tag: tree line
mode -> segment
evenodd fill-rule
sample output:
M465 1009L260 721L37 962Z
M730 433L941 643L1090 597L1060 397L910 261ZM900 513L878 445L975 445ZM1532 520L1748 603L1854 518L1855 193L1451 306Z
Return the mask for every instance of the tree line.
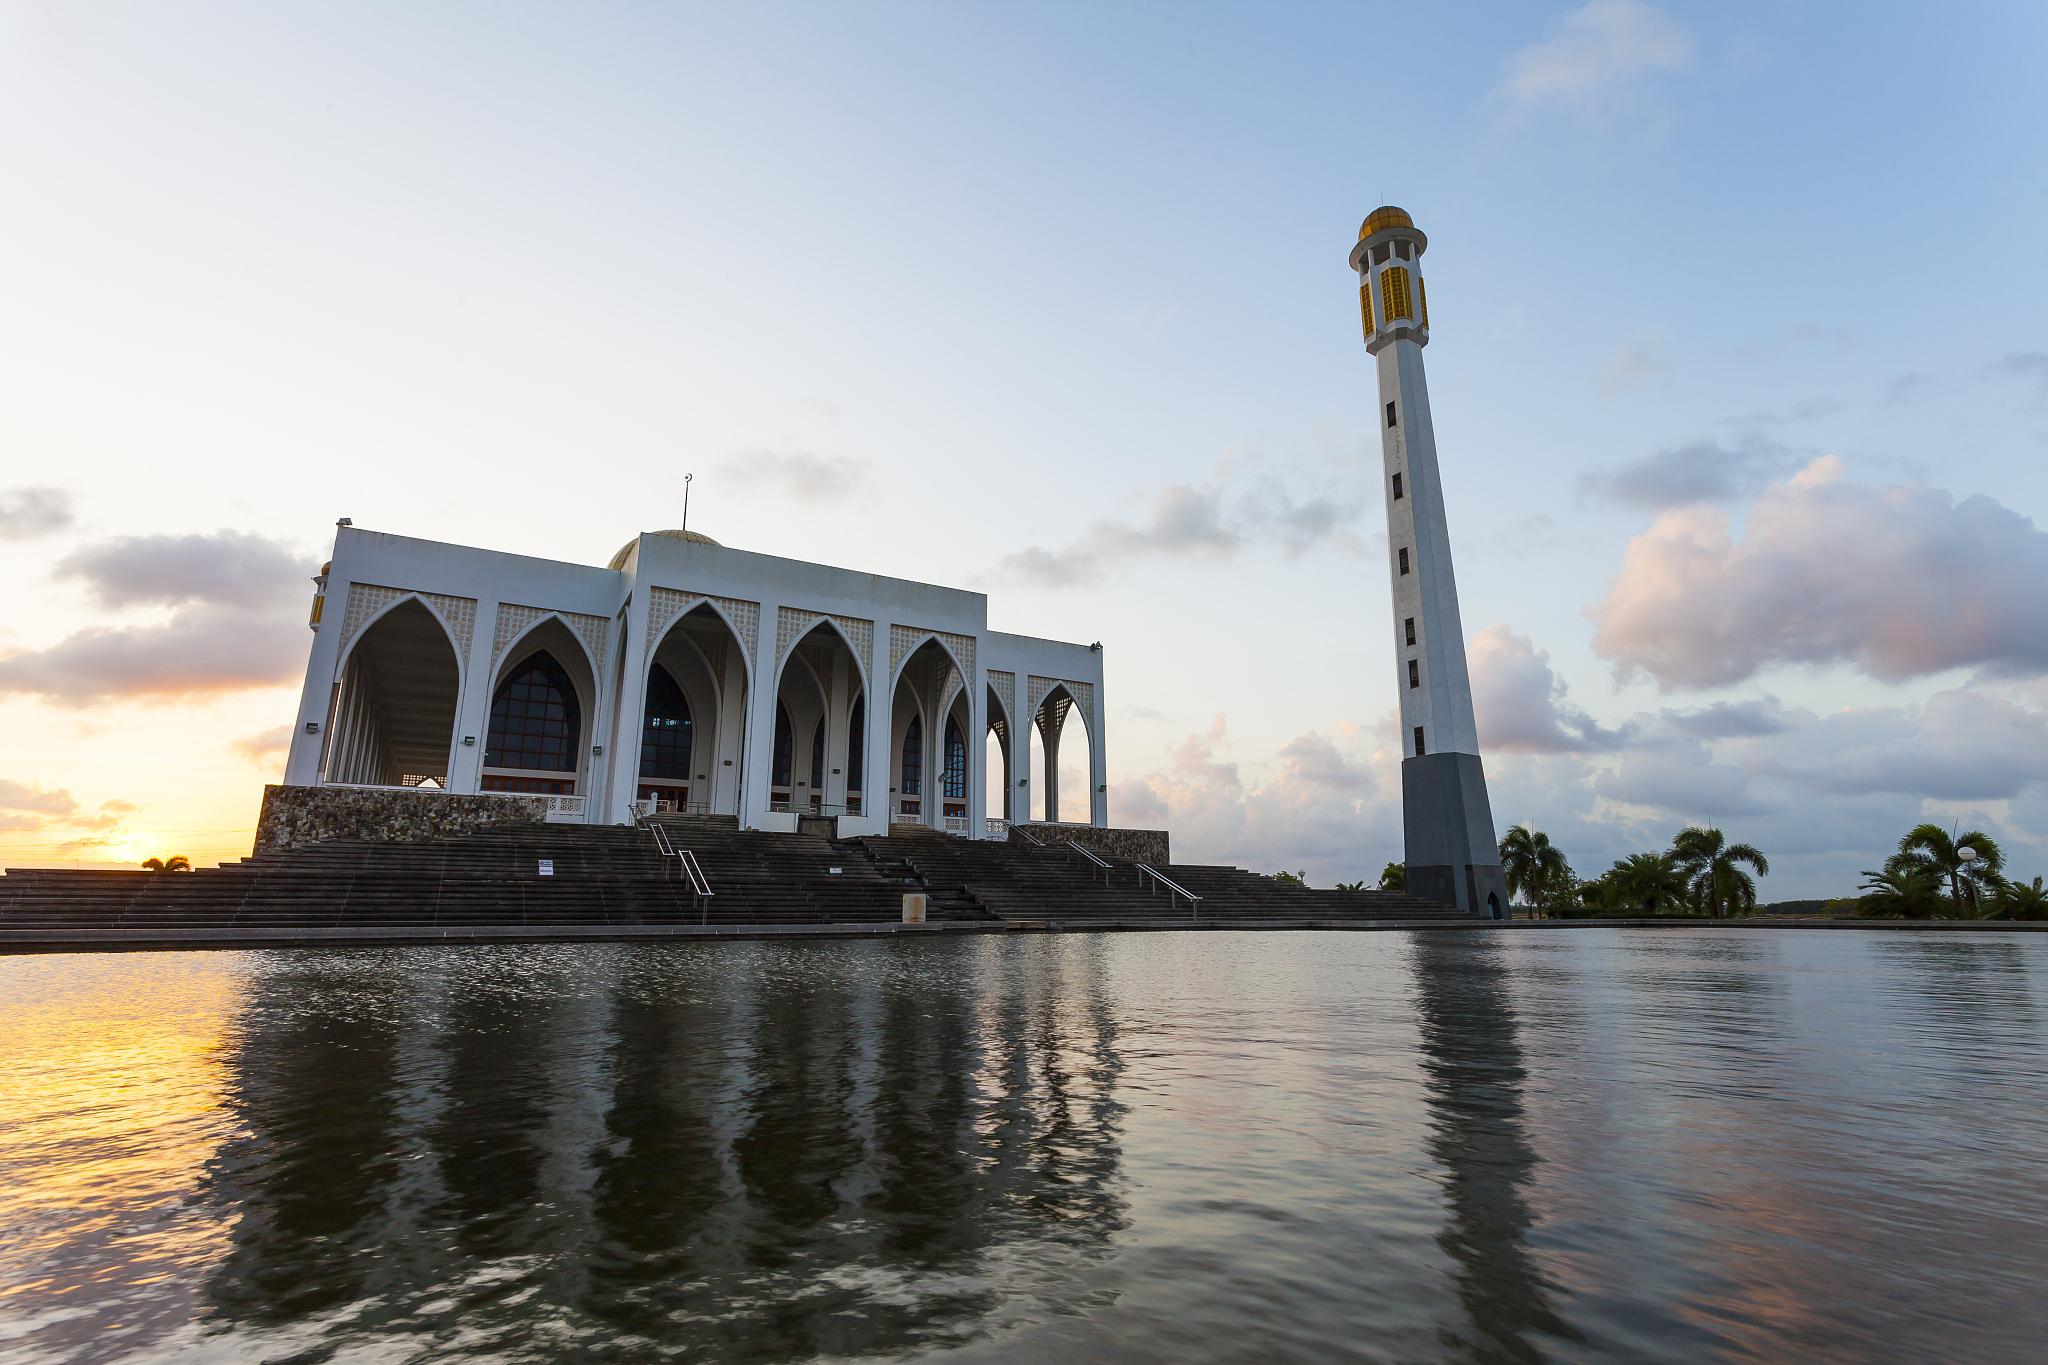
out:
M1527 824L1517 824L1500 839L1497 852L1511 898L1540 917L1697 915L1723 917L1755 911L1758 879L1770 875L1767 856L1752 844L1730 841L1720 828L1690 825L1676 834L1668 850L1627 855L1595 878L1581 879L1549 836ZM2048 919L2048 892L2038 876L2027 882L2005 877L2003 849L1984 831L1953 832L1929 822L1909 829L1880 869L1865 870L1858 896L1827 902L1826 912L1891 918ZM1403 890L1406 874L1401 864L1389 862L1379 878L1381 890Z

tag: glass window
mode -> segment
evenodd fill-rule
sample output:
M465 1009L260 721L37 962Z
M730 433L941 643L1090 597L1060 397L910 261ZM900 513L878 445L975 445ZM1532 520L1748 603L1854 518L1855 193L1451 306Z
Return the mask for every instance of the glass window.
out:
M639 777L689 781L693 746L693 724L687 701L678 684L666 668L657 664L651 671L647 690L639 768Z
M580 736L580 706L573 684L553 656L543 649L529 656L509 672L493 699L487 735L485 766L574 772Z
M1419 688L1419 661L1410 658L1407 663L1408 686L1412 689Z
M1404 497L1403 487L1403 478L1401 473L1397 472L1392 475L1392 498L1397 501Z
M1405 575L1410 573L1410 565L1409 550L1405 547L1401 547L1398 551L1398 565L1400 574Z
M1396 416L1396 403L1390 400L1385 404L1386 424L1390 429L1397 425Z
M1413 730L1415 753L1417 757L1425 756L1424 727L1417 725Z
M787 788L791 782L793 739L792 727L786 708L778 703L771 764L771 786Z
M902 754L902 779L900 785L900 793L905 796L921 796L922 758L922 731L921 718L913 716L906 733Z
M945 732L945 753L943 783L943 797L950 799L965 799L967 779L967 758L964 738L956 722L949 718Z
M1405 618L1405 641L1408 646L1414 646L1417 642L1417 636L1415 618Z
M864 695L856 698L851 711L847 773L848 791L864 791L863 772L865 729Z

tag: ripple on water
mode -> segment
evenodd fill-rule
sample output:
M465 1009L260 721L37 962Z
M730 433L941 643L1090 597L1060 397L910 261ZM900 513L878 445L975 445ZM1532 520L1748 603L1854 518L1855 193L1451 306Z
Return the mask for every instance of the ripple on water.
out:
M2048 1242L2041 1148L2046 939L1978 935L1576 931L1566 934L1036 936L1018 941L561 946L0 958L0 1360L423 1358L511 1360L888 1356L1260 1359L2024 1358L2041 1339Z

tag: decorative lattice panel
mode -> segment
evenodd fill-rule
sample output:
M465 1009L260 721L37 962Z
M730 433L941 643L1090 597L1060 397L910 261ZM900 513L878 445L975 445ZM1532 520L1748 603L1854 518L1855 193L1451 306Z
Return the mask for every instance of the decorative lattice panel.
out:
M835 624L849 643L860 676L865 679L868 658L872 651L874 626L872 621L797 608L784 607L778 610L777 631L777 663L787 658L797 642L809 634L820 622L828 620Z
M494 668L501 661L514 640L542 618L554 615L584 644L597 671L602 673L606 665L606 651L610 622L602 617L515 604L499 604L494 629L492 659Z
M386 607L407 596L417 597L447 628L456 643L458 659L466 666L474 631L476 602L472 599L371 584L350 584L340 646L345 648L353 637Z
M1016 674L1011 671L991 670L988 676L991 686L1002 705L1002 710L1005 717L1014 716L1016 708Z
M975 641L973 637L960 634L892 624L890 668L893 677L900 669L904 658L927 636L937 639L949 650L960 668L969 676L974 675Z
M725 597L697 594L671 589L655 587L650 589L649 608L649 639L656 648L669 625L700 604L710 603L720 610L745 648L746 658L753 658L758 643L760 607L758 603Z
M1056 688L1064 688L1068 695L1080 706L1092 725L1094 714L1094 686L1090 683L1033 675L1028 676L1028 701L1030 713L1036 717L1046 696Z

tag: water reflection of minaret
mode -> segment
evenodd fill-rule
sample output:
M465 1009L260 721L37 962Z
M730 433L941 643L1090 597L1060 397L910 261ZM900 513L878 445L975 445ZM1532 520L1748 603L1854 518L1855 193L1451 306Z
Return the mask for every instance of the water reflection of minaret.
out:
M1441 1329L1443 1344L1464 1359L1535 1361L1546 1358L1545 1343L1576 1342L1580 1337L1551 1307L1552 1288L1526 1241L1534 1220L1526 1192L1540 1162L1524 1128L1522 1090L1525 1074L1499 943L1477 936L1422 933L1414 936L1415 997L1431 1131L1429 1151L1442 1173L1448 1219L1438 1243L1453 1262L1465 1323Z

